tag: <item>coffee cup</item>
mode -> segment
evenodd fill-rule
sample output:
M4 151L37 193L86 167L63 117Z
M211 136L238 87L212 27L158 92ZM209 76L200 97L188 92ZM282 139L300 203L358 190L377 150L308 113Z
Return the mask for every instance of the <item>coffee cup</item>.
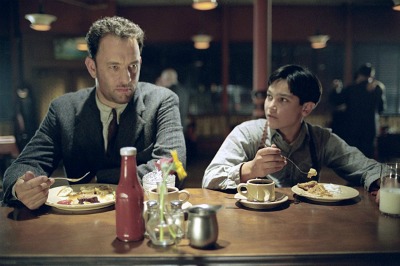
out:
M247 198L248 201L263 202L270 201L274 201L275 199L275 183L273 180L267 179L251 179L244 183L240 183L237 188L238 193L243 196ZM242 190L245 189L245 191Z
M164 199L165 203L169 205L171 201L175 200L179 200L183 203L184 203L188 201L190 197L190 193L188 191L184 190L179 190L178 188L174 187L167 187L167 191L168 191ZM157 188L151 188L147 193L148 200L154 200L158 201L159 199L159 193Z

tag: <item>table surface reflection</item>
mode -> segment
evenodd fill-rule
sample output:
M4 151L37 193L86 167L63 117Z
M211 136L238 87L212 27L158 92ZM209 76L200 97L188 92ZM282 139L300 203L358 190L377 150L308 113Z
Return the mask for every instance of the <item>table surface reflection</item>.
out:
M208 249L195 249L189 245L188 240L184 240L178 245L165 248L154 247L148 239L138 242L124 243L115 239L115 211L113 207L85 213L75 213L57 210L46 206L36 211L30 211L24 208L0 208L0 264L52 264L63 265L75 263L84 264L193 264L197 265L212 264L296 264L334 265L341 264L397 264L400 260L400 219L387 217L381 215L372 195L359 188L360 193L357 198L336 203L316 203L294 195L289 188L276 189L289 196L289 200L274 209L266 210L256 210L245 208L233 198L235 194L203 189L186 189L191 193L190 204L222 204L222 208L218 211L219 237L216 245Z

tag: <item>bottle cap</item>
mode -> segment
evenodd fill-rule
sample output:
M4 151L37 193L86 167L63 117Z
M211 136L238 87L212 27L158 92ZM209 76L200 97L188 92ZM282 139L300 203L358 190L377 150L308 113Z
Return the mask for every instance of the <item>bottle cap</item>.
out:
M123 156L129 156L136 155L137 153L137 151L135 147L124 147L120 149L120 155Z
M173 200L169 203L171 204L171 208L176 208L174 209L178 208L181 208L182 206L182 201L180 200Z
M158 202L155 200L150 200L146 202L147 206L148 209L158 206Z

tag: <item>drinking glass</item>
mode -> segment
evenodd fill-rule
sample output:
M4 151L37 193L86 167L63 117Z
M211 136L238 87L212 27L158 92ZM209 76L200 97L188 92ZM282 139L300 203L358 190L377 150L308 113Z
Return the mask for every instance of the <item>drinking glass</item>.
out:
M381 168L381 177L380 192L379 209L382 214L393 217L400 217L400 162L394 163L383 164Z

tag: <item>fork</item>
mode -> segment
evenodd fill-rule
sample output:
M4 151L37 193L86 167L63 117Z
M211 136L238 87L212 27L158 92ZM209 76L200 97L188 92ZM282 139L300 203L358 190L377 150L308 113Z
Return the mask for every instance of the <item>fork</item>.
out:
M77 182L81 180L87 176L90 172L90 171L86 173L86 174L79 178L73 178L57 177L52 177L53 179L58 180L66 180L70 182Z
M290 162L303 174L308 175L308 172L305 172L300 169L297 165L297 164L292 161L292 160L287 157L285 157L286 160Z
M292 161L292 160L287 157L283 157L288 161L291 162L299 171L299 172L308 176L308 172L305 172L300 169L297 165L297 164ZM264 134L263 134L260 146L265 148L268 147L265 143L266 135L268 134L266 134L267 132L265 128L264 130ZM267 127L267 124L264 126Z

